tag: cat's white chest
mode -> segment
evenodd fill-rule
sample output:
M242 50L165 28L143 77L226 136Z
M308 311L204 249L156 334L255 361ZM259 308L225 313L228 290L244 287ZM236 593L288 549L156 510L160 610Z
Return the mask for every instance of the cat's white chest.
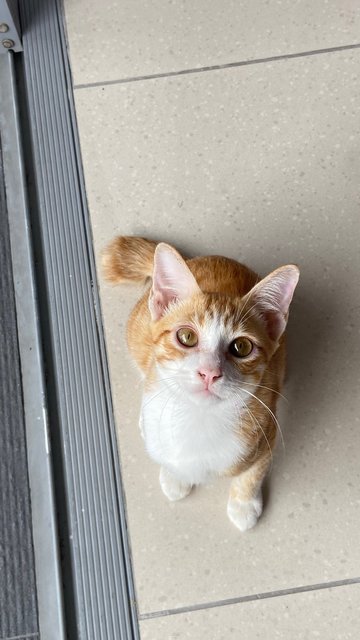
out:
M246 456L246 445L239 435L239 425L241 417L238 407L227 401L195 403L184 394L174 393L171 388L165 387L144 395L141 414L141 425L148 453L156 462L174 473L181 480L190 484L198 484L206 482L212 477L223 473Z

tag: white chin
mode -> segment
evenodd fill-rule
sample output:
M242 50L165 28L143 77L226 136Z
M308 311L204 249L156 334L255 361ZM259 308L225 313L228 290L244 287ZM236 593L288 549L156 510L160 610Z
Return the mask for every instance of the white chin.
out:
M196 404L211 404L220 402L221 398L216 394L208 390L199 389L201 390L192 390L190 393L190 397L192 401Z

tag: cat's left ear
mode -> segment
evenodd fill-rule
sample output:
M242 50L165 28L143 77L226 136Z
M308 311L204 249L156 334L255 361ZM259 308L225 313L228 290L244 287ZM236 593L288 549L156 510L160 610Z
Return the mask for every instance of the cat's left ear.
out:
M164 243L159 243L156 248L154 258L153 281L149 299L149 307L152 319L157 320L163 316L170 303L186 299L201 291L195 279L190 270L181 256L173 247Z
M262 280L247 294L248 302L246 306L253 309L253 315L258 314L265 323L270 339L274 341L278 341L283 333L287 324L289 308L299 277L299 268L295 265L287 265L277 269ZM246 316L246 308L244 308L245 314Z

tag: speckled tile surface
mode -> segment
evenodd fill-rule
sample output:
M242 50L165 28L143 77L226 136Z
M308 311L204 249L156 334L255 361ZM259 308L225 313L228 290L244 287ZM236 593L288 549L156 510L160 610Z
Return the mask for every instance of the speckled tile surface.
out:
M124 345L124 327L130 310L141 291L100 284L125 487L140 614L257 593L354 577L360 574L358 535L360 513L359 452L360 396L353 390L359 380L359 287L359 148L360 50L179 77L77 90L75 96L96 254L115 233L140 234L174 243L189 254L217 252L238 258L263 274L290 260L300 264L301 277L289 328L289 379L280 415L286 445L285 454L279 446L268 488L265 513L255 529L242 535L226 520L227 479L198 490L181 503L167 503L158 486L158 468L146 457L137 424L141 387Z
M261 639L272 640L356 640L360 635L360 624L358 615L360 596L360 585L349 586L305 593L217 608L143 621L141 627L142 640L222 640L230 638L236 639L257 640Z
M357 0L242 0L211 1L205 0L114 0L103 3L98 0L65 0L65 6L74 80L75 84L91 83L221 64L359 43L360 23L360 14Z

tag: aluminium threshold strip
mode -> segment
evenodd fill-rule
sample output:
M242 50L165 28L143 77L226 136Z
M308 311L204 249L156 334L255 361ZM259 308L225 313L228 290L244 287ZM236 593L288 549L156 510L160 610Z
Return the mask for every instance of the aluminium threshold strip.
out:
M45 489L50 505L55 495L58 532L53 519L51 536L53 569L57 574L38 595L41 640L131 640L139 638L138 623L115 429L90 227L84 185L63 22L61 0L18 0L23 39L23 53L12 54L19 92L20 117L29 204L32 246L35 257L33 265L38 294L39 323L45 371L46 408L44 398L41 417L45 428L37 432L45 451L48 477ZM49 544L48 534L35 519L34 531L37 572L41 562L41 544ZM60 538L61 576L57 562L57 532ZM52 484L49 452L51 448L54 488ZM32 465L41 467L43 462L35 456Z

